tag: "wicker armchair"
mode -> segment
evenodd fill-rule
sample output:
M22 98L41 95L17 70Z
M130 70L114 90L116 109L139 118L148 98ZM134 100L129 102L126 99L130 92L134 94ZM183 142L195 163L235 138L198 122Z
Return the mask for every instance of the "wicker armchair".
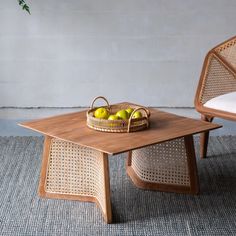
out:
M204 62L202 71L195 98L195 107L197 111L201 113L201 119L205 121L212 122L213 118L217 117L231 120L236 121L236 36L217 46L208 52ZM201 133L201 156L202 158L206 157L209 134L209 132Z

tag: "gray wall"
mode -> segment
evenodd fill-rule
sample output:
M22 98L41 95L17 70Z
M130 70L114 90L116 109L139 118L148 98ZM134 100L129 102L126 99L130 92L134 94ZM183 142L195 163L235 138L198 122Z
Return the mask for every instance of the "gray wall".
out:
M57 107L88 106L93 97L101 94L106 96L112 102L127 100L151 106L184 107L192 107L194 95L205 52L216 44L235 34L236 11L236 0L230 0L174 0L170 1L164 0L54 0L28 1L32 12L31 16L20 10L15 0L8 0L0 3L0 107L36 107L40 106Z

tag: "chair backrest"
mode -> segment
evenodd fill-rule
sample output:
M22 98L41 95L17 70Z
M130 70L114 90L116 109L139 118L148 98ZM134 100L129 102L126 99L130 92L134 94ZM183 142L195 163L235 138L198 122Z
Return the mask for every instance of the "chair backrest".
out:
M217 53L222 56L224 60L228 62L235 70L236 68L236 37L234 37L219 45L214 48L213 50Z
M197 110L201 112L201 107L209 100L213 98L227 93L236 91L236 36L218 45L208 52L204 62L202 71L195 98L195 106Z

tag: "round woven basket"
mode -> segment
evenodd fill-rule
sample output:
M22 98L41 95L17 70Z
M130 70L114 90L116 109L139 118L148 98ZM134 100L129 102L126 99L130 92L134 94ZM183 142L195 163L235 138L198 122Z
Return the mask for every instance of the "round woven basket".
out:
M149 124L150 111L147 108L137 105L122 103L111 105L109 103L105 97L99 96L94 99L89 110L87 112L87 126L95 130L106 132L122 133L125 132L133 132L141 130L148 128ZM106 103L106 106L101 106L108 110L110 114L114 114L118 111L124 109L131 108L135 110L131 113L129 120L113 120L99 119L94 117L94 113L97 108L98 107L94 107L94 102L99 99L103 99ZM133 115L136 111L140 111L142 113L142 117L138 118L132 119Z

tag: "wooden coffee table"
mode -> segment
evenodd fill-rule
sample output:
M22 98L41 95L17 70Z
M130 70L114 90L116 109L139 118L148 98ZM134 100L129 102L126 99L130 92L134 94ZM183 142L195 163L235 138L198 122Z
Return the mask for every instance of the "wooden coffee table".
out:
M38 192L41 197L88 201L95 202L100 207L106 222L111 224L112 216L110 193L109 168L108 154L113 155L121 153L128 152L127 165L127 172L130 177L136 186L146 189L183 193L198 194L199 188L197 171L193 139L193 134L222 127L218 125L175 115L154 109L150 109L151 115L149 129L137 132L129 133L105 133L93 130L86 126L86 111L67 114L46 118L20 124L22 126L39 132L45 135L43 157L39 187Z

